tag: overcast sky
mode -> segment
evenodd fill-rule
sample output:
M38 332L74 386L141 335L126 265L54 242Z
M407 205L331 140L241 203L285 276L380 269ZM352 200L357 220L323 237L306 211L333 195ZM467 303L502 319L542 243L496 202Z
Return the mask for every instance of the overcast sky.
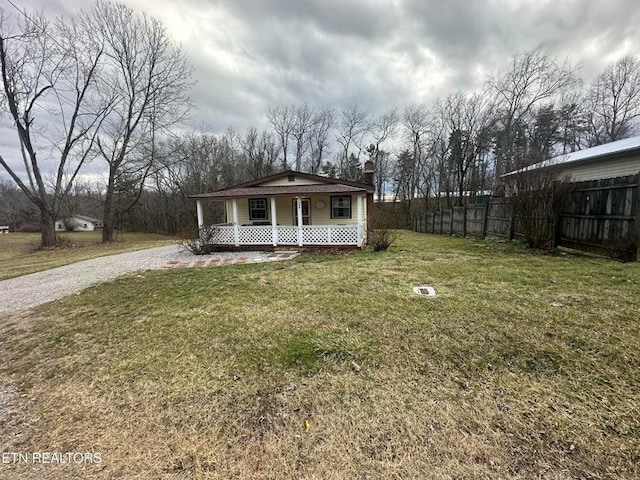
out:
M507 67L511 55L540 46L557 58L568 58L581 67L580 76L588 82L608 64L626 54L640 55L640 6L636 0L219 0L124 0L126 5L154 16L163 22L176 42L182 45L193 68L196 83L191 95L197 108L193 113L194 125L205 125L214 132L222 132L230 125L240 131L250 126L265 127L265 112L270 105L307 102L312 105L338 107L355 102L375 114L396 106L401 107L413 102L427 101L456 90L481 88L487 76ZM69 15L91 4L83 0L13 0L20 8L41 9L49 16ZM9 159L16 156L14 144L5 135L16 136L4 127L0 132L0 153ZM6 0L0 0L0 7L7 11L16 11Z

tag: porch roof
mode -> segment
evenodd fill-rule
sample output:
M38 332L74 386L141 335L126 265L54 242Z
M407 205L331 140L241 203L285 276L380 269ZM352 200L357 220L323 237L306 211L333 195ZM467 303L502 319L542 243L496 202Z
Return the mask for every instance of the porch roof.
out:
M314 184L310 185L272 186L258 186L234 187L227 189L214 192L192 195L188 198L204 200L227 200L236 198L250 198L272 196L322 195L337 194L366 193L366 188L362 188L351 185L339 184Z

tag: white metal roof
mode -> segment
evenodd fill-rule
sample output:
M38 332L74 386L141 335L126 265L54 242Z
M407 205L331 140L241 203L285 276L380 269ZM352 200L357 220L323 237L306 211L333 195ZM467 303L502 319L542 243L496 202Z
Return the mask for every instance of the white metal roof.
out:
M92 217L81 215L77 215L75 214L65 218L73 218L88 222L95 223L101 223L102 221L98 219ZM65 220L62 218L60 218L55 221L60 221Z
M505 174L500 177L503 178L514 174L551 166L571 164L584 161L593 160L602 157L613 155L621 154L628 151L640 150L640 136L637 136L597 146L557 156L542 162L517 170Z
M81 215L74 215L71 217L75 218L93 223L101 223L101 220L89 216Z

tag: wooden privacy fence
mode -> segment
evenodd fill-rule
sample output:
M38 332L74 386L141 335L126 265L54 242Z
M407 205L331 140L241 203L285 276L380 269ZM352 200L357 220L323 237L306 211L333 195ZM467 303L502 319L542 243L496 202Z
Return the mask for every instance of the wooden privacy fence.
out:
M553 225L554 237L551 242L555 245L584 250L637 261L640 257L640 174L631 176L572 183L563 189L558 199L559 211L557 217L550 217L546 220ZM488 237L498 237L510 240L523 237L518 216L514 215L512 206L507 197L492 198L487 204L461 206L425 214L414 214L412 218L412 227L414 231L428 233L454 235L482 238Z
M459 207L454 207L449 210L443 210L421 215L415 214L412 221L413 230L418 232L476 237L481 238L488 236L500 237L512 239L519 233L514 232L512 208L510 202L503 200L492 200L488 203L480 205L470 205Z

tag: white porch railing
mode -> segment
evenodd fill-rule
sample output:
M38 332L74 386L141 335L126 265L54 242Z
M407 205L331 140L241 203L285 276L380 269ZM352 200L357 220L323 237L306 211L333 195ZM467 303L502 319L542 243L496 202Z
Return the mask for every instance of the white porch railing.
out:
M295 245L299 246L310 245L328 245L345 246L349 245L362 246L362 230L357 224L343 225L305 225L301 227L295 226L237 226L237 234L235 225L226 225L214 225L206 228L214 228L211 239L213 244L237 246L254 245L270 245L275 246L279 245L288 246Z

